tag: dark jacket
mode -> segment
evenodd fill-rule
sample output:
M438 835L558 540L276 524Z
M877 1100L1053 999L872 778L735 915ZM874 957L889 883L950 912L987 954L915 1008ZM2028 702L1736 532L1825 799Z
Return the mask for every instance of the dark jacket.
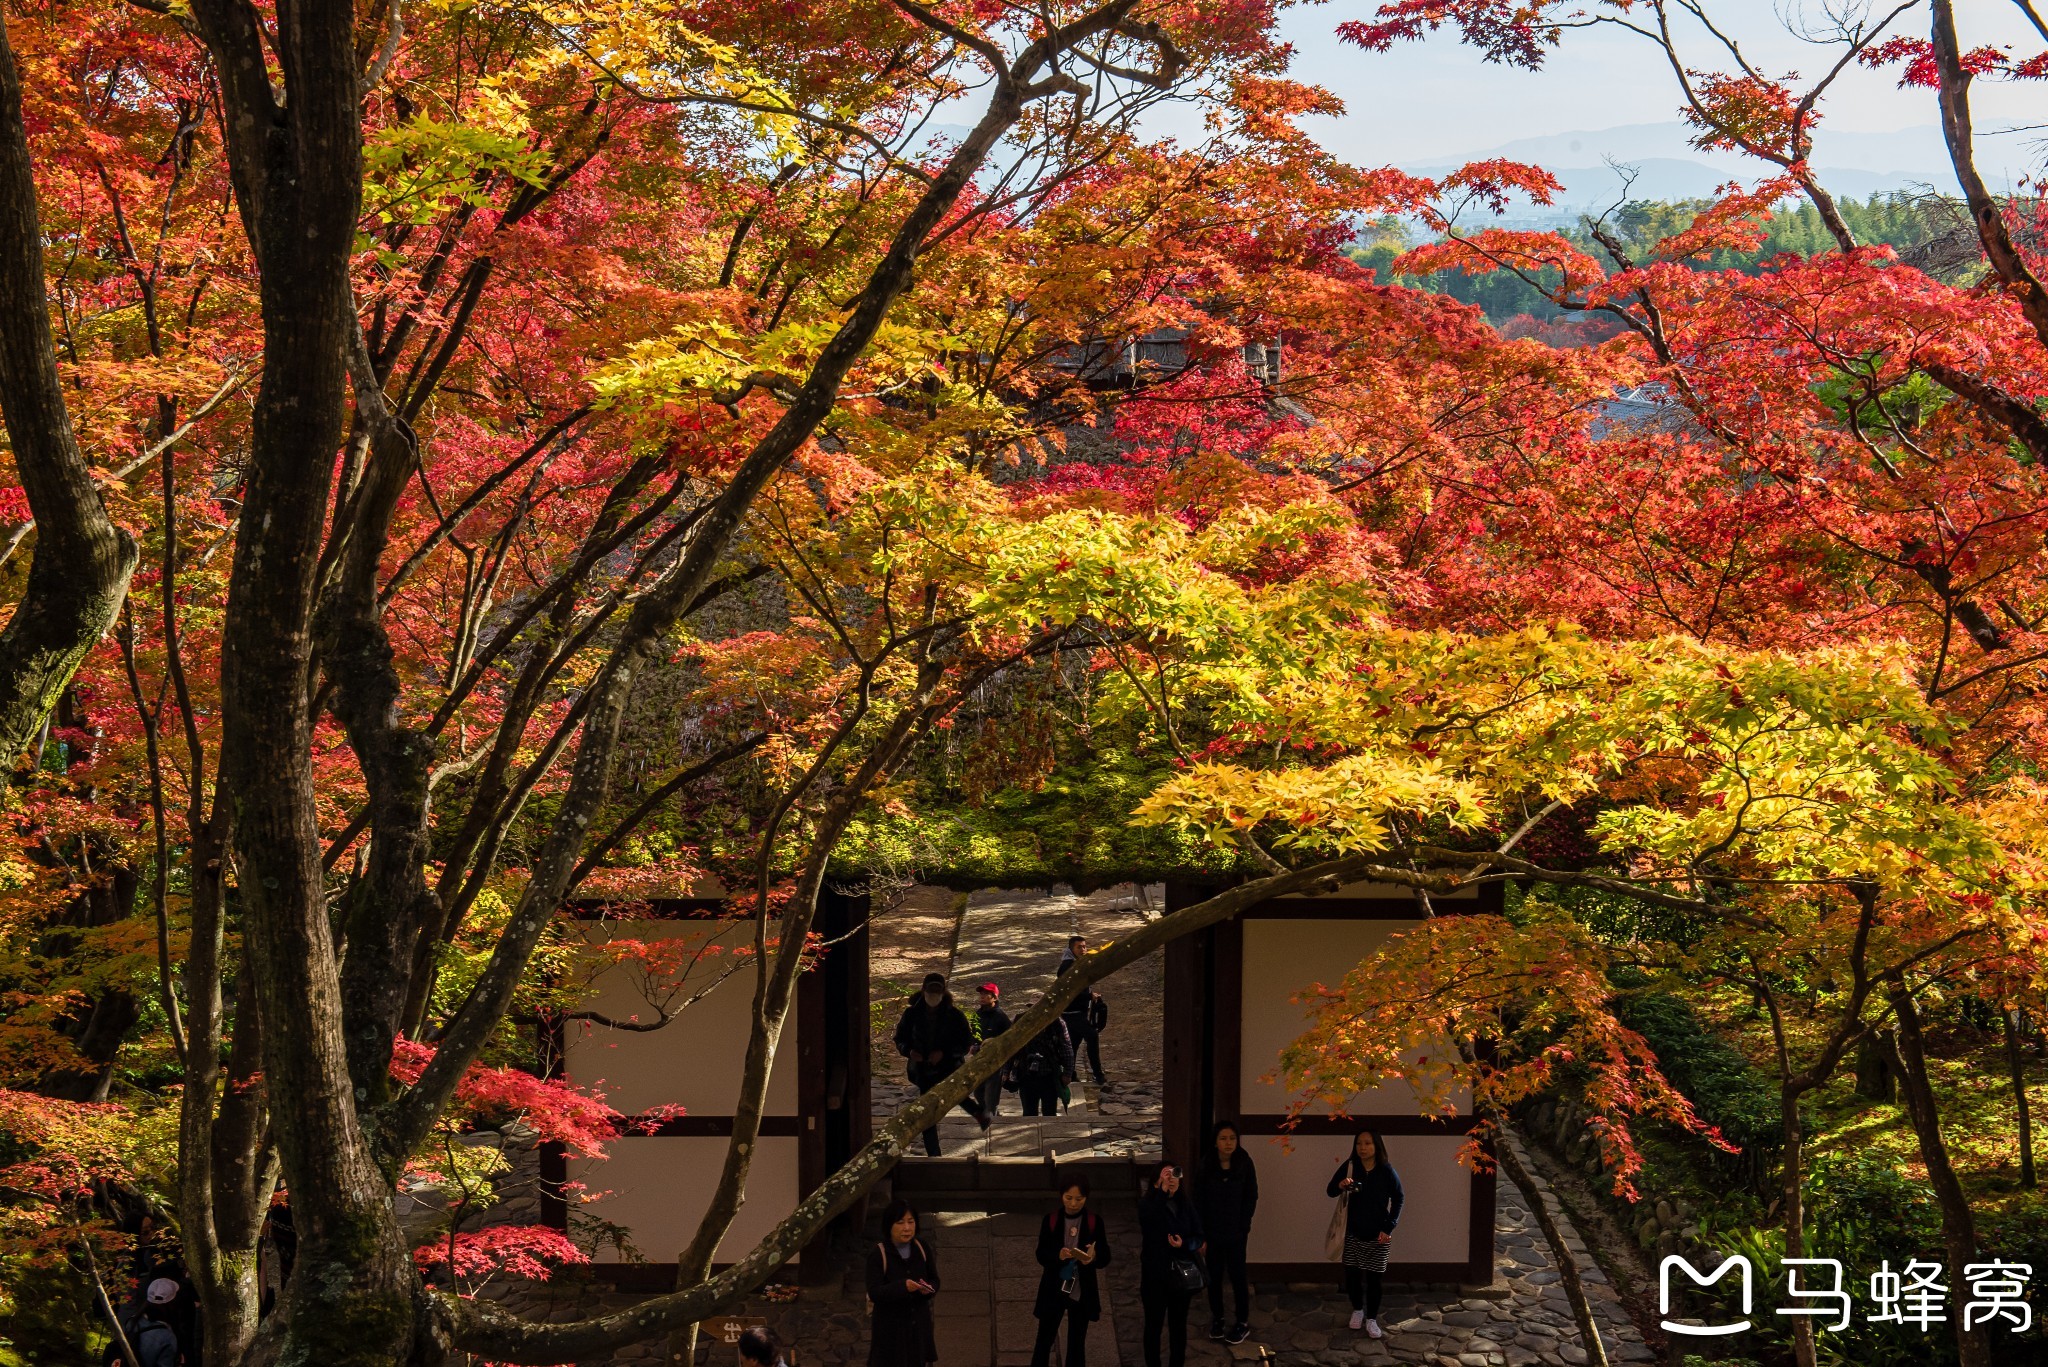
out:
M1355 1182L1348 1205L1347 1236L1372 1241L1382 1232L1391 1233L1397 1226L1404 1200L1402 1187L1395 1169L1383 1160L1370 1170L1364 1169L1353 1154L1340 1163L1328 1185L1327 1194L1334 1198L1340 1194L1340 1184L1347 1175Z
M1063 1022L1057 1018L1013 1056L1012 1067L1020 1082L1031 1079L1056 1080L1072 1077L1074 1065L1074 1053L1068 1032Z
M999 1007L977 1007L975 1018L979 1041L985 1042L994 1038L1008 1029L1012 1023L1010 1017Z
M1185 1257L1199 1259L1204 1238L1202 1222L1194 1201L1185 1188L1173 1198L1166 1197L1155 1185L1141 1200L1139 1210L1141 1237L1141 1294L1148 1296L1167 1292L1172 1289L1168 1268L1174 1260ZM1168 1242L1168 1235L1181 1236L1182 1244L1178 1249Z
M122 1330L142 1367L178 1367L180 1356L179 1342L171 1326L147 1311L138 1310L122 1317ZM111 1361L122 1362L117 1345Z
M974 1043L972 1031L966 1017L948 992L937 1007L928 1006L921 991L911 995L894 1033L894 1043L898 1052L908 1058L915 1053L919 1057L911 1060L911 1067L932 1067L925 1059L931 1052L940 1051L946 1057L942 1066L949 1071L968 1055Z
M868 1367L923 1367L937 1360L932 1307L933 1297L909 1289L906 1282L919 1279L937 1287L941 1282L930 1246L921 1238L912 1242L909 1257L901 1257L887 1241L878 1243L866 1260L866 1290L873 1307Z
M1065 1224L1069 1218L1062 1207L1049 1213L1041 1225L1035 1255L1043 1270L1034 1306L1034 1315L1041 1319L1057 1317L1072 1301L1063 1293L1062 1273L1066 1263L1058 1257L1065 1244ZM1091 1208L1086 1208L1078 1219L1084 1224L1079 1233L1079 1246L1095 1244L1095 1257L1091 1263L1079 1264L1077 1271L1081 1293L1079 1303L1083 1319L1092 1322L1100 1317L1102 1303L1099 1284L1099 1271L1111 1262L1111 1252L1106 1227Z
M1210 1238L1219 1245L1236 1247L1243 1244L1248 1236L1259 1195L1256 1167L1248 1154L1240 1146L1228 1169L1223 1168L1212 1150L1205 1164L1193 1181L1196 1205Z
M1070 1031L1077 1039L1083 1036L1089 1027L1091 989L1083 988L1077 996L1062 1008L1062 1017L1070 1022ZM1067 961L1070 968L1073 961Z

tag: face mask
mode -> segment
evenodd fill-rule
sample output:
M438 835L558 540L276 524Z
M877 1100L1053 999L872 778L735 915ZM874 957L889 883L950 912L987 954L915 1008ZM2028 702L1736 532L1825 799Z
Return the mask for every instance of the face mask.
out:
M926 991L923 995L927 1004L935 1007L940 1004L943 998L943 994L930 991Z

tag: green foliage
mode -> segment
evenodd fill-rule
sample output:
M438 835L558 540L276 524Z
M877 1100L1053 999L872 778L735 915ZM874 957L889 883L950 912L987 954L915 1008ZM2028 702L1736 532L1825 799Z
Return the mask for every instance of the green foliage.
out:
M915 870L922 881L961 887L1040 886L1060 881L1084 888L1131 881L1238 871L1239 858L1177 828L1132 826L1128 815L1165 777L1163 768L1121 750L1103 750L1086 759L1060 764L1035 791L1012 787L991 794L985 802L878 806L852 824L836 852L835 867L851 872L881 869Z
M1683 999L1666 991L1648 991L1621 996L1614 1009L1621 1023L1645 1037L1657 1055L1665 1075L1693 1105L1703 1120L1719 1128L1725 1138L1745 1149L1777 1149L1780 1130L1778 1090L1771 1081L1707 1026Z
M1896 1272L1914 1258L1940 1258L1941 1240L1938 1211L1924 1184L1910 1182L1883 1158L1854 1153L1820 1153L1812 1158L1803 1187L1807 1217L1807 1255L1838 1259L1844 1266L1844 1285L1859 1307L1848 1328L1839 1333L1822 1330L1816 1338L1821 1360L1832 1367L1940 1367L1955 1361L1954 1339L1947 1333L1919 1334L1888 1324L1870 1325L1864 1321L1868 1276L1887 1261ZM1790 1304L1784 1292L1782 1229L1735 1225L1714 1232L1711 1241L1722 1253L1746 1255L1759 1272L1758 1304ZM1755 1333L1778 1350L1766 1360L1789 1354L1788 1321L1774 1315L1757 1315ZM1950 1278L1952 1293L1963 1288L1958 1279Z
M15 1361L35 1364L39 1367L82 1367L96 1360L92 1352L100 1338L85 1280L71 1267L28 1259L9 1259L0 1264L0 1350L0 1365Z

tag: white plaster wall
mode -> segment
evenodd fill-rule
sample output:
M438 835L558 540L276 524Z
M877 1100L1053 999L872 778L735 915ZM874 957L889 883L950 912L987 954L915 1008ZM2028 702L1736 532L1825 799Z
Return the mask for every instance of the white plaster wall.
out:
M682 1104L690 1114L731 1115L743 1067L755 973L750 963L733 973L732 949L750 944L750 923L638 920L618 923L583 922L584 934L594 942L611 935L640 940L672 938L725 951L702 956L691 968L675 1001L685 1000L706 986L712 989L667 1026L653 1031L625 1031L580 1020L565 1027L565 1060L567 1076L581 1084L598 1085L613 1107L626 1114L640 1114L660 1104ZM630 969L614 966L596 976L586 1005L615 1019L655 1020L658 1012ZM797 1110L797 1037L793 1007L769 1081L766 1113L792 1116Z
M1292 1097L1278 1081L1281 1051L1307 1029L1309 1010L1292 999L1315 984L1334 987L1357 965L1379 949L1389 935L1417 923L1408 920L1250 919L1243 926L1240 1112L1249 1115L1284 1112ZM1421 1114L1421 1107L1411 1086L1402 1083L1368 1089L1352 1098L1346 1109L1354 1113L1381 1112ZM1469 1097L1461 1091L1450 1098L1461 1110L1469 1105Z
M1328 1180L1353 1143L1344 1135L1296 1136L1288 1148L1276 1139L1252 1137L1246 1142L1258 1168L1260 1199L1246 1251L1249 1262L1315 1262L1324 1260L1324 1241L1336 1202L1325 1194ZM1460 1136L1394 1136L1386 1136L1387 1149L1404 1186L1404 1208L1389 1256L1396 1262L1464 1262L1468 1257L1472 1173L1455 1159L1465 1140Z
M615 1139L608 1147L606 1160L570 1159L568 1181L587 1185L586 1195L603 1194L577 1208L579 1216L600 1218L625 1227L639 1253L651 1262L673 1262L692 1234L714 1191L728 1141L723 1137L638 1136ZM798 1140L793 1137L765 1137L759 1141L747 1185L748 1195L716 1256L721 1263L739 1259L796 1206L798 1198ZM624 1261L615 1249L607 1247L597 1255L600 1262Z

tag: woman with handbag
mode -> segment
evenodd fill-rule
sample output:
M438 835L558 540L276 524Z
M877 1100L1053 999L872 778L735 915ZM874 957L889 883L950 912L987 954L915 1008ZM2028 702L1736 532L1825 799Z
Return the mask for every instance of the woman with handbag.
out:
M1063 1367L1085 1367L1085 1342L1088 1325L1101 1317L1099 1271L1110 1262L1110 1246L1103 1223L1088 1206L1089 1186L1085 1177L1077 1174L1064 1181L1058 1208L1048 1214L1039 1231L1036 1256L1043 1270L1033 1312L1039 1323L1031 1367L1048 1367L1052 1348L1064 1321L1067 1333Z
M918 1215L909 1202L899 1197L892 1201L885 1216L886 1236L867 1260L866 1287L872 1310L868 1367L926 1367L937 1360L932 1302L941 1284L934 1255L917 1231Z
M1170 1367L1185 1367L1188 1308L1208 1282L1201 1259L1204 1241L1202 1224L1193 1200L1182 1188L1182 1169L1169 1162L1161 1164L1153 1185L1140 1203L1141 1255L1140 1292L1144 1315L1144 1350L1146 1367L1161 1367L1160 1334L1165 1329L1170 1341Z
M1393 1231L1399 1220L1404 1200L1401 1183L1378 1133L1359 1131L1351 1154L1339 1165L1328 1186L1327 1195L1338 1198L1343 1219L1342 1257L1345 1289L1353 1309L1349 1324L1352 1330L1363 1328L1372 1339L1382 1338L1378 1317ZM1332 1235L1338 1224L1333 1218Z

